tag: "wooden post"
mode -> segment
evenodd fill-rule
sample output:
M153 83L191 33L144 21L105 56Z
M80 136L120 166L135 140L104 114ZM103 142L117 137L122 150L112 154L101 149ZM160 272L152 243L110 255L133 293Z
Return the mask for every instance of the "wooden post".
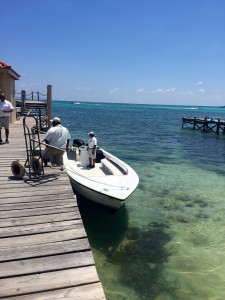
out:
M25 105L26 97L26 92L27 91L23 90L21 92L21 115L24 116Z
M51 127L51 123L50 121L52 117L52 85L48 85L47 88L47 103L48 119L48 125L49 129Z
M203 127L203 131L206 131L207 127L207 117L205 117L204 120Z
M216 133L219 134L220 122L220 118L218 118L217 126Z

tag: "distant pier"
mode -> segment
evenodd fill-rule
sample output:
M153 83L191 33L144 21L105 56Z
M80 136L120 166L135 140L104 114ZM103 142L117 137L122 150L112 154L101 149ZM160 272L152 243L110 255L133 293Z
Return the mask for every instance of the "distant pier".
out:
M223 133L224 135L225 133L225 120L221 120L220 118L216 119L210 118L206 116L205 118L191 117L182 117L182 128L188 127L192 127L193 130L201 130L205 132L213 132L217 134Z

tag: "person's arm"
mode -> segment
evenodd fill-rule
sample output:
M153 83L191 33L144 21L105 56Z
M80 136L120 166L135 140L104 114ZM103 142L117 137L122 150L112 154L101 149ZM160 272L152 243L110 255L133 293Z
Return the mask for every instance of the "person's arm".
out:
M14 109L13 105L10 103L9 113L10 111L11 113Z
M66 151L70 150L69 149L69 147L70 139L67 139L66 147Z
M2 110L5 112L11 112L15 109L13 108L14 109L10 109Z
M5 110L3 107L3 112L11 112L15 109L13 107L9 106L8 110L7 107Z

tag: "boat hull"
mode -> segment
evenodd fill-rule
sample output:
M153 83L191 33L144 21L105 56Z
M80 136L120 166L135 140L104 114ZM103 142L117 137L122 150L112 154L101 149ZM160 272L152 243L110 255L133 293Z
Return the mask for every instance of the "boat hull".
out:
M119 209L125 202L126 199L122 200L117 199L113 197L106 195L97 191L91 189L77 182L72 178L70 177L71 184L75 192L79 194L85 198L96 203L115 209Z

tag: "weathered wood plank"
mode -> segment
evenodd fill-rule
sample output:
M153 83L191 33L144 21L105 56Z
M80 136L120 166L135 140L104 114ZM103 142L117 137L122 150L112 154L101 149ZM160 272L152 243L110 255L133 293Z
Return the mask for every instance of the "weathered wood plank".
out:
M1 268L0 278L4 278L12 276L25 275L43 272L47 272L59 270L63 270L71 268L82 267L87 266L94 265L94 260L89 250L88 251L72 253L57 255L52 256L42 257L31 259L20 260L5 262L0 263L0 270Z
M49 222L53 223L56 222L61 221L72 220L81 219L80 214L78 210L73 211L73 210L70 212L62 212L59 214L56 212L52 214L45 215L39 216L30 216L24 217L12 218L0 219L0 228L8 227L12 227L17 226L15 227L26 225L42 224L44 225Z
M0 297L14 296L37 292L45 291L49 291L54 289L58 289L66 287L71 287L78 286L89 283L90 284L96 282L97 275L96 270L94 266L87 266L89 267L78 268L54 272L37 274L33 275L14 277L16 278L2 279L0 282Z
M53 181L48 182L43 184L38 184L33 186L28 184L20 185L19 186L17 185L11 186L9 183L9 192L14 193L15 193L15 189L18 193L25 191L28 193L31 193L31 195L35 195L36 193L44 191L48 191L50 194L54 193L52 194L56 193L56 190L59 190L68 191L69 186L67 185L64 186L64 183L62 186L56 182L54 190L52 190L53 186ZM7 186L5 186L0 189L3 190L5 189L8 190Z
M93 284L83 285L79 286L70 288L54 290L54 291L38 293L20 296L11 298L12 297L6 299L8 300L64 300L68 299L73 300L101 300L105 299L105 297L102 290L101 284L98 282Z
M54 195L63 193L68 192L68 189L64 186L60 188L60 185L53 190L49 190L48 194L47 194L45 189L32 191L23 191L23 189L20 190L16 189L2 193L2 195L0 192L0 199L11 198L16 198L20 197L22 200L24 196L25 197L29 197L31 198L37 196L44 196L45 198L45 199L50 195Z
M38 202L32 202L20 203L14 204L16 203L10 204L0 204L0 210L3 211L22 210L27 209L40 208L53 207L58 206L56 207L65 206L74 206L74 199L67 198L69 199L64 199L48 201L49 200Z
M0 204L0 205L9 204L25 203L40 202L45 202L46 200L42 195L36 195L31 197L28 195L27 197L17 198L19 197L13 198L5 198L1 199ZM49 195L48 195L47 199L49 201L65 200L65 201L69 199L69 200L74 202L74 203L76 207L76 199L72 194L72 198L71 196L71 192L64 191L66 192L64 193L60 193Z
M56 231L64 230L69 230L84 226L83 225L81 218L76 220L65 221L59 222L55 222L33 225L20 226L10 227L1 228L0 233L0 238L5 237L10 237L23 235L28 235L40 233L44 233Z
M25 184L23 179L18 179L14 177L0 176L0 185L3 185L5 181L6 183L7 181L7 185L8 184L12 183L14 186L18 184L18 185L21 184ZM68 181L68 176L63 173L60 173L60 176L57 177L57 181L61 183L62 182L67 183ZM1 164L1 172L0 174L4 173L2 171L3 169Z
M11 217L11 218L16 217L35 216L50 214L58 213L75 211L75 209L74 205L66 205L63 207L59 206L55 206L53 209L52 207L48 208L48 207L43 210L42 208L28 209L20 210L4 211L0 211L0 220L1 218L3 219Z
M37 245L20 245L14 248L5 247L0 249L0 262L3 262L17 260L32 258L40 257L45 256L49 256L59 254L69 253L90 250L89 242L88 242L87 238L78 238L80 239L72 240L68 240L50 243L48 243ZM1 286L1 282L0 280L0 284Z
M39 244L38 245L49 243L52 243L60 241L70 240L85 237L86 235L85 231L83 227L69 230L63 230L55 232L45 233L40 234L36 235L30 235L26 236L26 246ZM14 248L19 246L23 246L24 244L24 236L18 236L20 237L5 238L1 238L0 241L0 251L3 251L10 247Z

